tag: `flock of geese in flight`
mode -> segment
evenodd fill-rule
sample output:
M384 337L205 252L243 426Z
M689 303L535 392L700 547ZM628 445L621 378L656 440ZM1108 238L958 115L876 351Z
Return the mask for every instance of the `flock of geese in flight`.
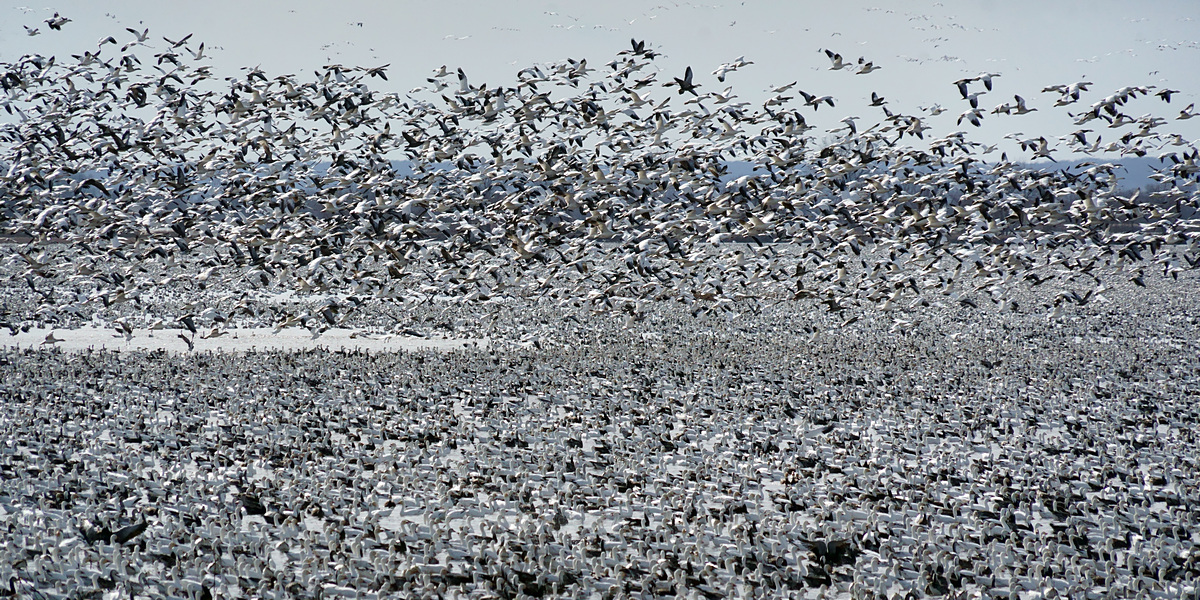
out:
M833 309L923 304L934 293L967 303L1005 303L1006 289L1038 279L1037 267L1066 267L1102 290L1091 265L1152 262L1169 274L1196 265L1196 183L1200 175L1196 145L1162 131L1166 118L1125 112L1152 88L1132 85L1085 106L1089 82L1050 87L1081 128L1058 142L1042 136L1017 139L1032 158L1049 158L1060 149L1161 158L1157 190L1143 195L1118 194L1115 163L1098 160L1060 171L982 159L988 147L959 130L936 138L922 115L894 113L876 92L870 102L884 117L866 128L847 116L841 128L817 135L805 112L835 105L835 97L782 84L760 106L739 100L730 87L710 92L689 66L683 75L662 79L654 63L659 52L638 40L602 66L575 59L523 68L511 85L473 84L462 69L438 68L425 87L406 94L377 91L371 83L387 84L387 65L371 68L326 65L310 80L246 67L237 77L218 77L190 35L155 47L149 32L131 29L128 44L107 36L96 49L67 57L28 55L0 65L0 193L14 270L37 301L36 320L57 323L151 293L188 293L220 281L242 291L285 291L387 300L442 297L473 301L535 293L568 304L637 314L647 302L676 301L699 313L792 298L813 298ZM999 75L987 73L953 82L968 107L958 120L976 125L986 116L980 102ZM314 313L255 315L272 321L337 326L355 304L339 301L328 319ZM880 67L826 50L832 68L867 73ZM1036 110L1019 94L990 113L1017 116ZM715 70L718 82L751 63L740 58ZM413 174L401 174L395 158L407 158ZM1174 89L1156 92L1167 103Z

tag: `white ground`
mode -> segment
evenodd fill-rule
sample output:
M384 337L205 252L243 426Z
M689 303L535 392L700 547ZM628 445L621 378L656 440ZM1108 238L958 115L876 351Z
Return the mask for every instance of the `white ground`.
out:
M363 330L349 329L331 329L314 338L309 329L294 327L276 331L271 328L232 329L217 337L207 338L202 331L192 339L195 351L245 352L251 350L305 350L310 349L386 351L431 349L452 350L467 347L485 347L489 342L485 339L460 338L456 339L399 336L392 334L369 334ZM187 342L179 337L181 331L174 329L151 330L135 329L131 337L117 334L113 329L86 327L75 329L47 329L37 328L15 335L0 335L0 348L25 348L54 345L66 351L80 351L88 349L127 350L164 350L174 352L188 352ZM61 342L46 342L49 334Z

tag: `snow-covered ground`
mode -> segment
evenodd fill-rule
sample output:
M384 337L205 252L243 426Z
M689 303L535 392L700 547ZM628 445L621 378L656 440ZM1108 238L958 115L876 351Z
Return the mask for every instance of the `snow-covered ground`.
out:
M485 339L455 339L418 337L389 334L369 333L360 329L331 329L317 335L305 328L293 327L277 330L269 328L254 328L227 330L215 337L206 337L203 332L193 337L189 332L171 329L136 329L128 336L120 334L112 329L93 327L84 327L76 329L53 329L35 328L12 335L0 335L0 348L27 348L53 345L67 351L79 351L88 349L134 351L165 350L171 352L198 351L218 351L233 352L282 350L286 351L305 350L319 348L331 350L362 350L374 352L433 349L450 350L468 347L485 347L489 342Z

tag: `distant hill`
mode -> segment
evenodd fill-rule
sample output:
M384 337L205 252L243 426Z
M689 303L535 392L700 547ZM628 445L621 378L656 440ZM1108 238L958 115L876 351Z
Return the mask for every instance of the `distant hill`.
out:
M1167 166L1156 157L1125 157L1123 158L1084 158L1068 161L1024 163L1018 163L1024 168L1049 172L1067 169L1077 172L1084 163L1114 163L1122 165L1116 172L1120 182L1119 189L1130 190L1158 185L1151 177L1157 170ZM743 176L755 174L754 163L746 161L726 161L727 172L723 179L727 181ZM391 160L392 166L399 177L409 177L413 175L411 160ZM74 176L80 180L101 175L96 171L84 171ZM329 167L329 162L319 162L314 166L321 173ZM454 165L450 163L435 166L439 168L453 169Z
M1157 185L1151 176L1166 165L1156 157L1145 157L1127 156L1125 157L1090 157L1071 160L1061 160L1057 162L1049 162L1023 163L1022 167L1046 171L1059 171L1068 169L1074 172L1085 163L1112 163L1122 165L1116 172L1119 182L1118 189L1125 190L1139 189Z
M1125 157L1088 157L1071 160L1062 160L1055 162L1046 161L1030 163L1020 163L1020 167L1045 171L1060 171L1064 169L1078 171L1083 163L1111 163L1120 164L1121 168L1116 171L1120 183L1118 189L1129 190L1145 188L1158 185L1151 177L1157 170L1167 166L1156 157L1144 157L1129 156ZM731 180L742 176L754 174L754 163L743 161L727 161L728 171L724 179ZM409 178L413 173L410 160L393 160L392 164L398 175ZM443 168L453 168L453 164L446 164ZM323 168L329 166L322 163Z

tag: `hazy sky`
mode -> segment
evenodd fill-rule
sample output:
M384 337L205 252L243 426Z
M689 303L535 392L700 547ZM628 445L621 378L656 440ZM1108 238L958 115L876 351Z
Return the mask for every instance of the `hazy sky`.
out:
M404 92L421 85L437 66L463 67L473 83L513 84L517 70L534 63L582 57L598 68L628 46L630 38L644 39L665 55L657 63L667 76L679 75L690 64L703 91L719 91L730 85L743 99L762 103L768 86L798 81L797 89L836 97L837 107L819 111L809 122L831 128L842 116L859 116L869 123L883 114L866 104L873 90L886 98L892 111L918 115L919 107L939 102L948 112L930 119L935 134L964 129L979 141L997 140L1007 133L1062 135L1077 129L1062 109L1051 106L1058 95L1040 92L1044 86L1085 80L1095 82L1074 113L1126 85L1151 85L1179 90L1169 106L1150 96L1125 109L1134 118L1149 112L1170 119L1163 132L1181 132L1188 141L1200 137L1200 119L1176 122L1175 115L1200 95L1200 1L1114 1L1097 0L840 2L584 2L550 1L493 2L237 1L174 2L127 0L109 2L82 1L6 6L0 14L0 62L34 52L64 58L94 48L99 39L111 34L123 43L133 38L124 28L147 28L157 43L192 33L192 48L204 41L215 75L238 76L240 66L259 66L270 75L288 73L311 78L313 70L331 62L369 67L390 63L388 83L372 79L373 88ZM1040 111L1022 116L987 115L980 130L954 121L968 107L951 82L984 72L1001 73L993 91L979 100L987 111L1019 94ZM831 70L821 48L833 49L852 62L862 56L883 68L866 76ZM718 65L743 55L755 64L729 76L723 85L710 74ZM53 32L43 21L57 11L73 21ZM109 44L101 57L115 58L120 50ZM1104 135L1104 122L1087 125ZM41 30L30 38L22 25Z

